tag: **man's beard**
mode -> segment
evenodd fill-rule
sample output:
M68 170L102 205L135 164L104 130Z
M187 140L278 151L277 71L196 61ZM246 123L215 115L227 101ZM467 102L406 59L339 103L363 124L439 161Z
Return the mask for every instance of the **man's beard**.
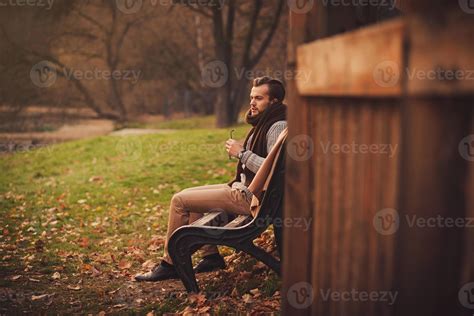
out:
M255 127L258 123L260 119L268 108L269 108L269 106L262 112L257 112L254 114L252 114L251 108L247 113L246 118L246 122L251 125Z
M261 112L258 112L253 115L252 114L252 110L249 110L247 113L246 117L245 115L245 121L249 124L253 126L255 126L259 123L258 122L262 116L265 111Z

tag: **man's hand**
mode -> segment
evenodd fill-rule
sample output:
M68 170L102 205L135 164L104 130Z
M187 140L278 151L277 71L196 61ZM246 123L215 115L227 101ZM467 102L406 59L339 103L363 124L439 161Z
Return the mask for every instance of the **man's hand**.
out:
M241 150L242 152L243 147L242 143L237 141L233 139L228 139L226 142L226 150L230 156L238 158L238 155Z

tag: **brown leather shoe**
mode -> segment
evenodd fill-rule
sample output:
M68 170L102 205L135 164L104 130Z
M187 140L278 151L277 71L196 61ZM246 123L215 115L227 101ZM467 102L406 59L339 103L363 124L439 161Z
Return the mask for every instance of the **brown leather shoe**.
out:
M214 271L219 269L223 269L227 266L226 265L224 260L220 254L216 253L217 254L214 254L203 257L194 268L195 273L201 273Z
M170 279L178 279L179 277L174 266L164 261L162 261L159 265L155 266L151 271L144 274L137 275L135 276L135 280L141 282L145 281L149 282L153 282Z

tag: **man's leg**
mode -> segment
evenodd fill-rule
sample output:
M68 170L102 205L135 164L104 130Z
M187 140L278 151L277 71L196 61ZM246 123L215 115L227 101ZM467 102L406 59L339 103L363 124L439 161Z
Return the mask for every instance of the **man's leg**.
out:
M229 186L226 184L214 184L212 185L206 185L194 187L187 188L181 191L194 191L224 188ZM201 256L202 257L218 253L218 249L216 245L205 245L200 248ZM188 224L190 224L204 216L204 213L199 213L193 212L189 214L189 219Z
M168 229L165 244L164 256L163 260L171 264L173 264L168 252L168 241L172 233L178 228L191 222L191 219L196 220L201 217L206 213L213 209L221 209L234 214L242 215L246 215L250 214L250 206L245 197L245 194L235 189L231 189L227 184L222 185L215 185L208 188L192 189L184 190L174 195L171 201L169 214ZM215 248L206 247L205 252L215 253Z

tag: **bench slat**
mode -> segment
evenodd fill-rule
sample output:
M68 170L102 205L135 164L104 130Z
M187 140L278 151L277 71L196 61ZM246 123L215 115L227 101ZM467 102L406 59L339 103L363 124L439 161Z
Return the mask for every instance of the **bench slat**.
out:
M240 215L232 221L228 223L228 224L223 227L227 228L233 228L242 226L246 224L252 220L252 217L249 215Z
M222 217L222 221L226 216L225 212L221 211L217 211L219 212L213 212L209 213L198 220L197 220L189 225L194 226L213 226L210 224L216 221L220 221Z

